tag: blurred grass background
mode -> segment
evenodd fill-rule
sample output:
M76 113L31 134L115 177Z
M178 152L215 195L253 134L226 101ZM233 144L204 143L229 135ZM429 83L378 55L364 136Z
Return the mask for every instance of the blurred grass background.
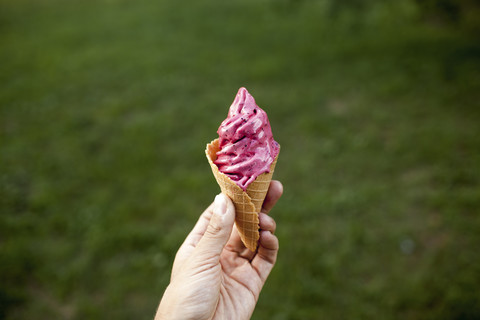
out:
M205 144L213 139L239 87L245 85L269 116L275 138L283 146L274 177L284 182L285 194L273 212L281 245L278 262L259 300L253 319L480 319L480 215L480 66L479 11L477 2L440 0L394 1L233 0L229 1L127 1L0 0L0 319L152 319L167 282L175 252L201 213L219 191L204 155Z

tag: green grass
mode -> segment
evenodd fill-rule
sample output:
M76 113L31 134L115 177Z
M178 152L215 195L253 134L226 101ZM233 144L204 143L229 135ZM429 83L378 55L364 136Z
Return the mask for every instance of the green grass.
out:
M351 12L331 17L324 2L304 1L205 1L188 3L168 1L60 1L0 0L0 319L151 319L168 280L173 256L199 215L219 191L204 155L205 144L213 139L239 86L246 86L269 116L274 135L283 147L274 177L284 182L285 194L273 212L281 245L278 262L260 298L253 319L480 319L480 232L480 46L477 36L460 28L434 27L418 22L414 5L378 5L356 20Z

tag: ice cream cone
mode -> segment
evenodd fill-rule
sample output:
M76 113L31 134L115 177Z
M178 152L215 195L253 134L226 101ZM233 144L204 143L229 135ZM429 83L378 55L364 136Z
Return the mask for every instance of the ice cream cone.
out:
M261 209L270 184L277 160L278 154L270 167L270 172L259 175L247 188L246 192L241 188L232 180L226 175L219 171L218 167L214 163L217 157L217 153L219 150L219 139L215 139L211 143L207 144L206 151L206 155L211 167L216 180L220 187L222 192L228 196L234 204L236 212L235 222L241 238L246 247L252 251L256 250L259 237L259 223L258 214Z

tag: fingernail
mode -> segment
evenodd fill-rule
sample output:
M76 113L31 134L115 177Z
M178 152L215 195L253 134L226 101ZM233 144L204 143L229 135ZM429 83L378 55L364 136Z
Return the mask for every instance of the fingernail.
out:
M215 206L215 210L216 214L220 215L224 215L226 212L226 203L225 196L222 194L220 194L215 197L215 202L214 200Z

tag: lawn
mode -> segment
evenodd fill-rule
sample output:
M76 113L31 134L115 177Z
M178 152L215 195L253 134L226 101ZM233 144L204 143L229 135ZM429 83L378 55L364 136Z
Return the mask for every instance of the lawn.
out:
M213 139L239 87L245 86L269 116L275 138L282 147L274 178L283 181L285 193L271 214L276 219L280 248L278 262L260 297L253 319L480 319L480 40L470 26L435 23L423 20L413 2L396 3L375 1L360 12L348 7L333 10L328 1L223 1L210 0L193 2L105 0L101 1L0 0L0 319L152 319L168 280L175 252L199 216L219 191L204 154L205 144Z

